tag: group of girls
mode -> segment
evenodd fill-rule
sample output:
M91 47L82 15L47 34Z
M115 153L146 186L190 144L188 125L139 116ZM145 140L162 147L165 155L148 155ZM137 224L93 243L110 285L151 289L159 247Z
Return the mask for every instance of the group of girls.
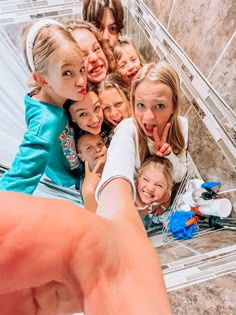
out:
M83 17L91 21L74 22L64 26L53 20L42 19L31 26L24 33L24 52L26 63L32 74L30 83L31 91L25 97L27 131L10 170L4 174L0 182L0 189L22 192L32 194L37 186L40 179L44 173L52 180L59 185L67 187L75 186L81 190L86 208L95 211L97 206L95 198L95 188L97 202L104 187L113 179L119 177L126 179L131 185L133 197L139 208L144 209L146 204L156 202L155 214L163 213L163 205L169 205L173 181L177 183L181 181L187 171L186 154L188 138L188 123L184 117L179 116L180 106L180 84L178 76L174 68L165 62L146 64L135 45L129 40L119 40L119 35L123 27L123 16L120 12L119 1L108 1L109 5L102 8L98 6L99 1L84 1ZM144 174L149 168L136 172L151 154L162 158L149 161L151 165L156 162L157 168L154 178L149 174ZM87 161L84 168L81 161ZM110 147L106 153L105 145ZM96 22L97 29L91 22ZM163 164L164 159L170 161ZM81 186L81 178L85 183ZM138 177L137 184L133 181ZM169 168L169 173L163 169ZM97 11L97 17L93 16Z

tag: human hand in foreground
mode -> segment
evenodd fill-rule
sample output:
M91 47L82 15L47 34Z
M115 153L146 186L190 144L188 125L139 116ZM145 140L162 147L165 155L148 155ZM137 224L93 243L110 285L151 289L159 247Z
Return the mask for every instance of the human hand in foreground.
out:
M87 315L138 315L144 314L155 315L159 314L164 315L171 314L170 306L164 284L162 274L156 253L147 238L136 210L132 202L129 183L122 179L116 179L111 182L103 189L100 199L97 215L79 207L68 201L36 197L22 194L6 192L0 192L0 233L1 237L0 264L0 305L1 315L11 315L15 314L26 315L56 315L70 314L83 311Z
M157 129L157 127L154 128L153 132L153 136L155 144L155 153L156 155L161 157L169 155L172 151L172 148L168 142L167 144L167 139L170 126L170 123L167 123L165 127L161 137L159 137Z

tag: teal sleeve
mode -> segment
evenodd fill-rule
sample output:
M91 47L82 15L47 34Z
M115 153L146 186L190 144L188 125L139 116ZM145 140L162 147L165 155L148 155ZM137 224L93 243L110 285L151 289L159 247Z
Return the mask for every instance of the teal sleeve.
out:
M0 190L4 190L27 193L28 194L32 194L37 186L40 179L43 174L46 167L49 152L51 148L52 144L39 137L38 135L33 134L28 131L25 133L24 138L20 146L19 151L16 156L12 165L11 169L4 174L0 182Z

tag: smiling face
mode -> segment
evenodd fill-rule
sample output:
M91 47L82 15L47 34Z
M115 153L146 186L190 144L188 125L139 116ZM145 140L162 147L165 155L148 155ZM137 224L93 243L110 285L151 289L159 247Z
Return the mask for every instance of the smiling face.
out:
M152 81L148 79L145 79L139 83L135 91L134 98L134 113L137 121L140 126L143 130L145 134L149 137L153 139L153 131L156 126L159 137L162 136L164 129L171 116L175 111L172 99L172 92L170 88L166 85L162 83L157 83Z
M75 39L79 45L84 54L85 59L84 61L87 74L88 82L101 82L106 76L108 69L108 62L104 53L99 43L94 34L90 31L84 28L75 28L72 33Z
M141 67L142 67L141 62L137 53L136 49L130 44L126 44L123 48L121 55L121 56L117 62L117 67L118 71L122 77L122 78L126 83L130 85L133 79Z
M82 58L82 54L79 54L77 50L72 47L68 45L62 45L54 55L53 60L49 62L48 69L48 74L44 76L47 83L48 90L47 92L51 99L55 101L59 106L59 103L64 103L66 99L71 99L76 101L80 101L84 96L86 90L87 77L85 71L84 63Z
M158 168L151 165L149 165L144 168L139 174L137 179L138 183L137 187L139 196L142 202L146 204L149 204L153 202L158 202L164 195L168 187L168 184L162 170Z
M103 14L101 22L100 29L102 33L103 40L108 41L111 47L115 47L115 46L118 42L119 38L119 34L117 26L115 20L114 16L111 9L107 7L105 8L104 9Z
M101 136L99 135L86 134L81 136L77 142L77 149L79 157L82 161L88 161L90 171L92 171L99 160L103 165L105 163L106 159L107 148Z
M69 110L72 120L73 121L83 130L95 135L99 134L101 132L101 128L103 120L103 113L98 97L95 92L91 91L84 96L83 100L79 102L75 102L70 106Z
M99 93L99 97L100 101L106 121L110 123L114 126L116 126L124 119L129 117L130 116L129 111L129 104L125 96L120 93L116 88L111 87L106 89Z

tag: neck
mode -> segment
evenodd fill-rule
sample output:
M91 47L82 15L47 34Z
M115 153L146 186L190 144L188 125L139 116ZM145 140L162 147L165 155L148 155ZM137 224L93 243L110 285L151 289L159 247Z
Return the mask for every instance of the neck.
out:
M44 89L42 87L41 90L36 94L32 97L35 99L45 102L61 107L63 107L64 103L65 103L66 99L57 95L56 96L53 92L51 93L50 93Z

